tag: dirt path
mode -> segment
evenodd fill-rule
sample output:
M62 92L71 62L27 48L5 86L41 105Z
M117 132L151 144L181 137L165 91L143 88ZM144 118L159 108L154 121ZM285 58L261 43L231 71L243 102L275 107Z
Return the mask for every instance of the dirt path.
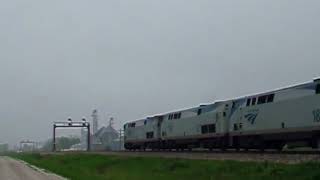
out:
M8 157L4 157L0 156L0 179L3 180L60 180L64 179L52 174L47 174L43 172L38 171L32 168L21 162Z

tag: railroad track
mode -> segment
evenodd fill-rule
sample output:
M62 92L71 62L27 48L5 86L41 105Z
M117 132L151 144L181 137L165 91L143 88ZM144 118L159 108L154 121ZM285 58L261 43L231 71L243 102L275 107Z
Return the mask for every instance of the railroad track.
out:
M303 150L277 151L265 150L267 151L261 152L256 150L242 151L238 151L233 150L223 151L215 150L217 151L197 150L192 151L120 151L98 152L81 152L77 151L73 152L67 152L45 153L40 153L44 155L49 154L67 155L76 153L89 154L96 154L110 156L140 157L164 158L181 159L188 159L211 160L225 160L238 161L261 162L273 162L280 163L293 164L309 162L320 162L320 151Z
M282 153L276 152L267 152L269 151L263 153L255 151L243 152L228 151L224 152L219 151L215 152L202 151L182 152L177 152L173 151L169 152L157 151L120 151L116 152L89 152L96 154L117 156L136 157L152 157L163 158L184 159L188 159L211 160L229 160L233 161L268 162L273 162L280 163L293 164L309 162L320 162L320 153L312 153L307 151L303 152L280 152Z
M219 150L215 150L211 151L207 150L196 150L188 151L190 150L179 151L171 150L173 151L165 150L145 150L147 151L138 150L132 151L126 150L124 151L114 151L117 152L134 152L153 153L198 153L217 154L231 154L235 153L242 154L316 154L314 155L320 154L320 151L318 150L286 150L282 151L272 150L267 150L263 151L257 150L242 150L238 151L234 150L224 150L226 151Z

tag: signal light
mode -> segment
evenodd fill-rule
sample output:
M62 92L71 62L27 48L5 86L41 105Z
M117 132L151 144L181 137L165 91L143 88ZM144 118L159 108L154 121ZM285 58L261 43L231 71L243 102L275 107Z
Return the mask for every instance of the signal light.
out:
M82 119L82 125L85 126L86 126L87 122L86 124L86 120L84 116Z
M68 125L71 126L72 124L72 119L70 118L68 118Z

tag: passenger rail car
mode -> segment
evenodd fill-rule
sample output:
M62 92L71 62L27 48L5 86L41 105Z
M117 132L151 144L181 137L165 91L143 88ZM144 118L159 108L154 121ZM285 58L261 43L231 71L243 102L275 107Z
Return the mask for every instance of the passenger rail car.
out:
M202 105L198 107L167 113L137 121L131 122L124 125L125 144L125 148L130 150L141 149L175 149L179 150L197 148L207 148L209 149L218 148L223 150L228 148L241 149L276 149L281 150L285 144L293 142L302 142L314 148L320 148L320 79L317 79L312 82L281 89L234 99L216 102L212 104Z

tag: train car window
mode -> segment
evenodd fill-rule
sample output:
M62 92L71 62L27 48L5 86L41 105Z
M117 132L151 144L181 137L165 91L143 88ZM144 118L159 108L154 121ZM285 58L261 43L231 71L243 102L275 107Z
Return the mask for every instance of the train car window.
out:
M166 137L164 136L166 136L166 132L162 132L162 136Z
M178 118L178 114L174 114L174 115L173 119L177 119Z
M226 117L226 112L223 112L223 117Z
M320 84L318 84L316 88L316 94L320 94Z
M208 132L211 133L215 133L216 132L216 128L215 124L212 124L208 125Z
M256 98L253 98L252 101L252 105L255 105L256 103Z
M203 125L201 128L202 135L203 134L207 134L208 132L208 126L207 125Z
M282 129L283 128L285 128L285 123L283 121L281 124Z
M178 112L178 117L176 118L180 119L182 114L181 111L179 114Z
M243 126L241 122L239 125L239 129L242 129Z
M268 96L260 96L258 99L258 103L256 104L262 104L266 103L267 97Z
M237 132L238 128L237 123L236 125L235 123L233 128L235 132L236 130Z
M147 140L148 139L152 139L154 137L154 133L152 132L147 132L146 135Z
M198 109L197 115L200 115L202 113L202 109Z
M147 124L147 120L145 120L144 123L145 126Z
M273 102L274 98L275 95L273 94L269 94L271 95L268 95L267 99L267 103L269 103Z
M250 106L251 100L252 99L247 99L247 103L246 106Z

